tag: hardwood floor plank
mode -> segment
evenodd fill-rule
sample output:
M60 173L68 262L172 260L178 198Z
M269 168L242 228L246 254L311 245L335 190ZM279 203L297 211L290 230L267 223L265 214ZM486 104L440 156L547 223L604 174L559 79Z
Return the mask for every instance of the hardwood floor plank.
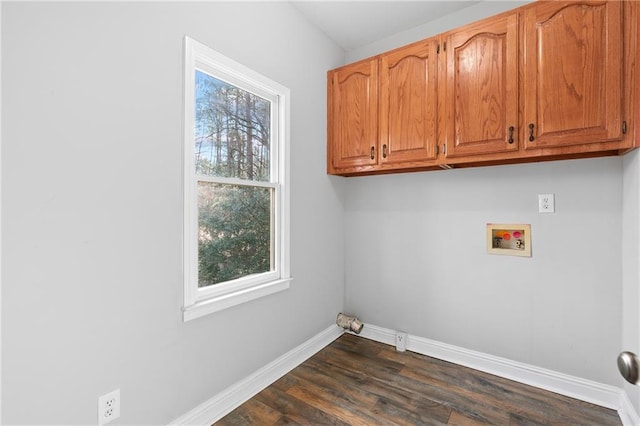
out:
M386 376L398 374L405 366L400 363L379 358L367 352L360 353L343 350L339 348L328 346L315 356L329 363L341 365L345 368L349 368L354 371L358 371L371 376Z
M380 398L374 407L373 412L381 419L385 420L379 423L387 424L392 422L396 424L409 426L414 425L446 425L449 418L451 410L443 405L437 404L437 407L440 408L439 412L434 411L432 406L427 410L423 410L419 403L414 406L400 405L394 401L384 398Z
M620 419L615 411L607 409L485 373L411 352L397 352L394 347L349 334L345 334L218 422L222 425L346 425L466 425L473 426L486 424L499 425L621 425Z
M287 393L291 396L305 401L310 405L329 414L350 425L369 425L377 423L376 419L366 412L359 410L357 405L347 398L342 396L331 393L324 393L323 389L307 382L302 382L300 386L292 387Z
M365 390L360 386L356 386L348 380L336 380L336 376L327 375L327 370L317 367L312 364L305 364L292 372L294 376L312 383L322 388L327 392L345 397L352 403L362 406L370 406L376 403L377 399L376 395Z
M275 424L282 416L279 412L264 404L254 398L252 398L244 404L231 412L231 413L223 418L220 422L216 423L222 426L239 426L261 424Z
M462 414L455 410L453 410L449 419L447 425L456 426L485 426L491 423L482 422L477 419L468 417Z
M561 423L568 424L596 424L600 425L611 424L613 417L601 416L590 410L586 413L581 410L583 406L575 400L571 400L571 406L565 406L562 396L547 392L547 401L527 397L526 392L535 390L523 388L520 392L501 392L498 386L483 386L484 380L478 382L473 379L473 375L467 371L461 370L459 382L442 381L424 373L413 370L406 370L401 373L416 382L429 383L443 399L448 400L452 407L469 417L476 418L481 421L503 424L509 423L503 416L508 413L517 412L533 419L537 417L546 418L550 417Z
M380 387L393 387L402 392L408 392L425 397L440 404L461 410L471 407L473 411L467 414L483 422L497 424L507 424L509 417L507 413L494 407L481 405L463 389L449 386L440 381L435 380L424 375L420 376L408 370L407 374L403 372L404 366L396 361L391 362L384 360L379 363L383 368L377 368L378 364L364 362L364 356L355 356L351 358L342 358L340 353L333 349L329 349L318 357L328 364L341 366L347 369L360 370L371 378L377 380ZM361 339L354 336L349 335L349 339Z
M511 414L509 426L541 426L546 425L549 423L539 422L540 421L530 419L518 414Z
M409 352L399 353L391 349L380 352L381 357L398 362L403 362L414 379L421 381L433 380L436 385L451 385L465 393L469 392L476 398L483 399L487 404L499 407L509 412L517 413L532 421L542 421L551 414L557 418L568 423L575 422L599 422L599 424L611 424L619 421L617 414L611 411L605 412L589 410L593 405L547 391L529 386L468 368Z
M297 422L292 420L286 416L282 416L275 424L274 422L274 426L288 425L291 426L306 426L310 424L322 425L333 424L331 423L322 423L306 421L302 422Z
M321 362L316 359L310 359L308 364L318 369L322 369L333 378L338 381L344 382L376 396L379 400L410 412L413 412L413 416L419 417L421 422L428 424L433 420L436 423L445 423L449 416L450 412L449 408L443 405L433 401L418 393L411 392L405 389L393 386L381 385L380 381L369 377L359 372L355 372L339 365L335 365L325 362Z
M314 424L344 426L348 424L331 415L308 404L296 398L292 398L289 394L275 386L272 385L258 394L255 398L264 404L283 414L279 422L283 424Z

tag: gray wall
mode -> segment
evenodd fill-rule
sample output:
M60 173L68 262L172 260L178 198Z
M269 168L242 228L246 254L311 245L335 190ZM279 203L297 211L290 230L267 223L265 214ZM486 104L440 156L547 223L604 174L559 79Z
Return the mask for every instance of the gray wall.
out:
M640 155L637 150L623 157L623 198L622 221L622 338L620 350L630 351L640 354L640 206ZM640 411L640 393L637 386L633 386L624 381L624 388L634 405L636 412Z
M355 179L348 184L346 309L362 313L366 320L387 327L396 327L420 335L619 386L623 383L615 369L614 358L620 350L640 351L640 154L635 152L621 158L447 172L451 177L422 175ZM362 59L528 3L524 1L484 1L460 12L405 31L347 53L347 62ZM534 257L531 264L516 260L494 259L480 255L478 226L497 217L510 222L529 216L534 227ZM568 200L559 193L557 217L537 216L534 196L539 192L554 192L567 191ZM470 258L470 248L456 239L464 233L459 226L473 227L475 250ZM623 385L636 410L640 412L640 393L637 386ZM609 238L601 232L588 235L583 231L594 224L611 230ZM370 280L364 264L385 275L385 279ZM577 230L579 244L574 243L574 236L564 232L564 221ZM539 250L548 244L559 253L553 258ZM408 243L395 235L393 223L399 223ZM488 264L508 264L507 270L487 271ZM605 198L605 205L591 207L594 195ZM505 202L503 195L521 201L510 204ZM533 266L533 270L523 277L519 272ZM457 237L447 241L448 229ZM576 253L571 250L572 245L582 246ZM603 249L602 237L611 242ZM465 219L476 225L461 225ZM559 246L553 248L559 231ZM369 216L381 215L378 221ZM460 265L463 259L471 264ZM435 284L434 277L443 277Z
M598 159L493 167L350 179L346 187L346 289L345 310L361 316L363 321L439 341L613 385L620 385L615 362L621 342L621 251L622 161L619 157ZM486 254L485 233L486 223L529 223L532 227L532 258L525 258ZM537 195L541 193L555 193L556 214L538 214Z
M2 302L2 421L6 424L96 424L97 396L120 387L123 407L119 424L165 424L330 326L343 305L343 180L325 176L325 71L344 63L344 52L305 21L288 3L2 3L2 208L3 249ZM181 179L183 38L185 34L291 88L292 260L292 289L184 324L181 318Z
M524 5L532 0L509 1L503 0L484 0L475 5L471 6L460 11L429 22L419 26L411 28L386 38L347 52L346 55L347 63L362 59L429 37L448 31L469 23Z
M622 341L622 254L630 266L636 261L632 254L638 252L638 205L633 200L625 205L625 225L636 229L623 240L623 158L605 158L349 179L346 188L346 279L345 310L361 316L364 321L416 335L605 383L622 386L615 363ZM403 45L527 3L522 2L484 2L425 25L414 28L347 53L347 61L353 61ZM528 223L532 225L533 257L529 259L487 255L485 245L485 225L489 223ZM629 266L623 291L633 297L626 302L625 317L638 323L637 271ZM628 159L625 164L625 196L638 191L637 160ZM548 215L537 214L537 195L541 193L555 193L557 213ZM637 347L637 326L628 326L625 335L631 346Z

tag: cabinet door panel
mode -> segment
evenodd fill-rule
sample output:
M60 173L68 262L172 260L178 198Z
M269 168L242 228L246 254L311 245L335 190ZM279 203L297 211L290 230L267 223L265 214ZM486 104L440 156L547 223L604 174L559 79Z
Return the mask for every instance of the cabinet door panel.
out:
M525 48L524 91L525 95L524 126L527 149L602 142L622 138L622 100L621 93L623 69L622 56L622 14L621 1L568 4L564 2L543 2L525 11Z
M382 155L381 163L422 162L435 159L437 110L436 83L436 42L432 39L408 46L408 47L382 56L380 60L380 147Z
M446 141L446 157L471 156L494 153L514 151L518 149L517 137L518 115L518 15L515 14L469 26L446 36L446 73L444 97L445 115L442 119Z
M333 150L329 153L333 168L347 168L376 165L378 161L377 144L377 106L378 102L377 93L378 84L377 71L377 59L368 62L360 63L334 71L331 80L329 108L332 125L330 129L331 137L330 145Z

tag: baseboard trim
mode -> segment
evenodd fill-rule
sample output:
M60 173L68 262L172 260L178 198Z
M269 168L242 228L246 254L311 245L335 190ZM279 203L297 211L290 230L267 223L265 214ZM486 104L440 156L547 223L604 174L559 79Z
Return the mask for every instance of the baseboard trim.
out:
M618 411L622 424L626 426L636 426L640 425L640 417L633 406L628 396L628 394L621 389L621 405Z
M640 425L640 420L626 393L623 389L538 367L483 353L408 334L407 339L407 349L414 352L440 359L529 385L574 398L608 408L617 410L623 424L628 425ZM383 343L395 346L395 337L396 331L369 324L365 324L360 336Z
M333 325L323 331L287 353L211 398L170 423L170 425L211 425L271 384L342 335L345 331L337 325Z
M608 408L616 410L624 426L640 425L640 419L625 391L615 387L483 353L412 335L407 335L407 350L433 357L526 384ZM211 425L242 404L342 335L345 330L333 325L252 374L221 392L173 421L168 425ZM359 336L390 345L395 346L395 337L396 331L373 325L366 324Z

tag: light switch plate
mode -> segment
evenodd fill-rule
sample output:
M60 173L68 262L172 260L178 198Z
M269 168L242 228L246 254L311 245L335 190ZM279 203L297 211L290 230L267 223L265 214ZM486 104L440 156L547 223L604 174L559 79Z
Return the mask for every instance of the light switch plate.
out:
M539 213L555 213L555 207L554 194L539 194L538 199Z

